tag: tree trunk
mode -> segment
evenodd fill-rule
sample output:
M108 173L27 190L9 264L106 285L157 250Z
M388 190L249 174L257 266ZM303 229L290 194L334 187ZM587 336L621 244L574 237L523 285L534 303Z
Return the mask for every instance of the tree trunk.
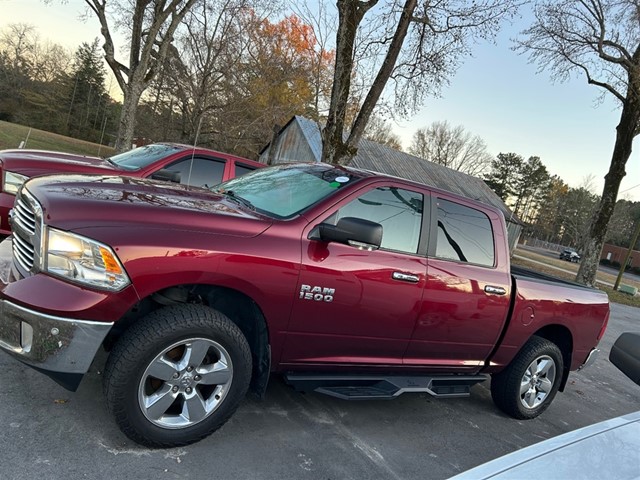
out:
M124 92L123 104L119 122L118 135L115 144L115 149L117 153L125 152L132 148L136 119L136 114L139 101L144 88L136 88L129 86Z
M338 0L337 4L339 16L339 24L336 41L336 55L333 84L332 89L329 112L326 124L322 132L323 149L321 161L335 165L343 157L353 158L355 151L349 152L343 139L344 125L350 90L351 75L353 68L353 52L358 27L366 10L359 6L359 2L351 0Z
M352 150L357 150L357 147L377 103L395 67L404 42L417 5L417 0L405 0L402 12L385 58L367 95L359 112L355 119L348 139L347 144ZM343 165L347 163L339 162Z
M616 129L617 133L609 171L605 177L605 183L601 199L590 226L589 235L585 242L582 255L582 260L576 278L577 282L590 286L594 286L596 278L597 269L609 221L613 213L621 181L626 174L625 166L632 152L632 144L640 122L640 100L630 91L622 109L620 121Z
M323 162L340 165L347 165L357 153L357 147L375 107L394 69L403 44L417 4L417 0L406 0L396 29L385 58L367 95L353 123L347 141L344 141L344 123L348 101L353 63L353 52L355 39L358 27L366 11L378 2L370 0L367 4L351 0L338 0L339 28L337 35L336 60L330 108L326 125L322 133L323 144L322 157Z

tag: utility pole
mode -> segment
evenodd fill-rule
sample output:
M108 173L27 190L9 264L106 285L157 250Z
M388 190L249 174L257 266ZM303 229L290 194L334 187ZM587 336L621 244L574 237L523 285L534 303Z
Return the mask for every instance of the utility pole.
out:
M621 282L625 269L634 248L640 235L640 217L637 222L636 228L634 233L628 250L626 254L623 262L621 263L620 270L616 279L613 289L617 291Z

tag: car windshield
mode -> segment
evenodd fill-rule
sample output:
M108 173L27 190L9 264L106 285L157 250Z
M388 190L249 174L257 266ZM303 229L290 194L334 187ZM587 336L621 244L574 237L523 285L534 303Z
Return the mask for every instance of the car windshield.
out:
M108 158L108 161L124 170L131 171L138 170L151 164L164 157L181 150L181 148L173 145L157 144L153 144L140 147Z
M291 218L336 192L340 188L358 179L352 172L322 164L309 164L307 165L290 165L259 169L253 172L217 185L212 190L217 193L226 194L231 198L235 198L259 212L269 216L281 219Z

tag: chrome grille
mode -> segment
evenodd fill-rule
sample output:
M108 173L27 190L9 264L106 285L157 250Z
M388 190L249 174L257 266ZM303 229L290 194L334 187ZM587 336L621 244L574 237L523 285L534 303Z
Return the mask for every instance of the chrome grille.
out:
M24 239L19 235L14 235L13 240L13 254L15 259L22 267L30 272L34 265L35 255L35 250L33 246L28 241Z
M25 188L22 188L16 198L15 204L12 212L13 252L15 264L23 270L23 274L35 272L40 263L41 254L42 220L42 210L39 204L28 192Z
M16 199L13 211L13 217L12 217L14 224L23 228L25 232L30 235L34 235L36 231L36 219L35 212L31 206L22 195L16 198Z

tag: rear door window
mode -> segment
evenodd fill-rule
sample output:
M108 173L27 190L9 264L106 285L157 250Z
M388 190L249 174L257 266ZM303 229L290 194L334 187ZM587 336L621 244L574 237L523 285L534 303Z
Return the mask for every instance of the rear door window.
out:
M480 211L454 202L437 198L437 232L436 257L443 259L475 264L485 266L493 266L495 260L494 241L491 223L487 215Z
M244 175L253 171L257 168L255 167L251 167L247 165L239 163L235 163L235 176L238 177Z

